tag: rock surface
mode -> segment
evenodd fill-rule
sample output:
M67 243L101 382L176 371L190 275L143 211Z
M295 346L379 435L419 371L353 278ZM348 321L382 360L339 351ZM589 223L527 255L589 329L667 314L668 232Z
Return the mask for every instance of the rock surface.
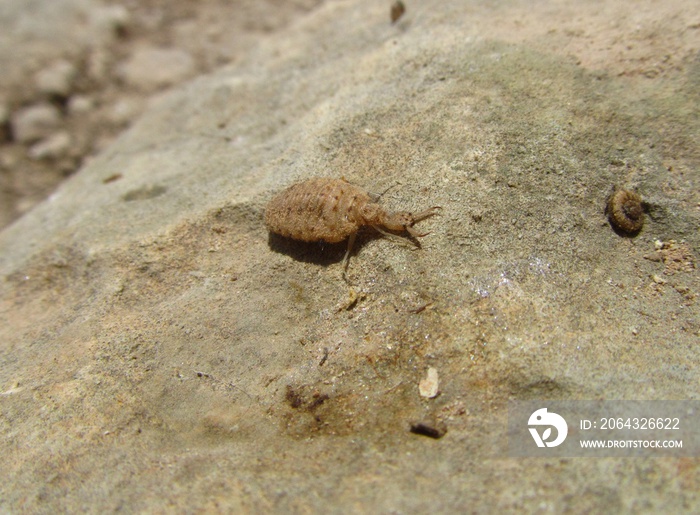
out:
M37 143L30 148L28 154L33 159L53 159L65 154L69 150L71 143L71 138L69 133L65 131L61 131L53 134L44 140Z
M70 62L62 59L54 62L48 67L43 69L36 74L35 79L38 91L50 96L68 97L71 91L73 83L77 74L77 68Z
M38 104L23 109L15 113L11 121L13 135L16 140L23 143L32 143L42 138L49 136L60 126L61 120L61 115L59 110L54 106L50 104Z
M387 2L327 2L291 27L264 41L243 60L155 98L132 127L41 204L0 234L0 410L5 477L0 490L3 511L382 511L692 512L700 509L698 459L516 459L503 456L508 399L698 399L700 362L697 261L700 194L698 21L690 2L625 2L608 5L545 1L535 12L529 3L407 2L407 13L392 26ZM422 222L421 250L363 231L350 261L349 286L340 278L344 245L302 244L268 236L261 219L266 200L291 182L314 176L339 176L384 195L381 202L394 210L442 206L441 215ZM613 185L635 188L648 203L648 220L637 238L621 238L608 226L603 207ZM429 367L440 371L440 395L427 399L416 388ZM414 421L433 421L448 431L438 441L408 432Z
M140 48L129 59L118 68L118 76L130 85L143 90L153 90L178 83L192 75L195 70L195 63L191 56L185 51L174 49L150 48Z
M6 0L0 3L0 99L0 230L50 195L59 184L107 146L140 113L148 92L236 61L256 44L257 38L281 29L316 6L322 0L296 0L292 2L232 0L169 0L147 0L107 5L101 0ZM14 139L8 120L26 108L49 101L59 108L64 116L59 130L67 132L71 139L70 153L57 159L34 159L33 140ZM85 98L90 100L91 108L83 110ZM134 106L137 112L132 118L128 113Z

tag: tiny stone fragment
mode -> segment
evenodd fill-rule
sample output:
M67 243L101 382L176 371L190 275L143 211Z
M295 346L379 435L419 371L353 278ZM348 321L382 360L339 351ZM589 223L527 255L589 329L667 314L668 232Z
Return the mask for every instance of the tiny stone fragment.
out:
M131 57L120 65L117 70L118 76L130 85L143 90L151 90L161 87L173 85L191 76L195 71L195 62L190 54L182 50L176 49L154 48L149 47L136 50Z
M31 159L37 160L57 158L67 153L70 148L72 141L70 135L65 131L60 131L35 144L29 149L28 154Z
M667 282L663 278L656 274L653 274L652 277L653 282L657 284L664 284Z
M131 97L118 100L106 113L106 118L109 122L120 125L127 124L138 116L144 107L139 99Z
M11 122L13 135L15 140L20 143L31 143L46 137L54 132L61 122L61 117L58 109L50 104L39 104L22 109L14 114Z
M64 97L69 96L75 78L77 74L77 69L73 64L65 60L59 60L38 72L35 77L36 88L42 93L49 95L56 95Z
M439 391L439 384L438 373L436 369L431 366L428 370L426 378L420 381L419 386L419 392L422 397L433 398L437 396Z
M94 100L88 96L82 95L74 95L68 100L67 107L68 112L72 115L82 114L90 111L94 108L95 104Z
M397 0L392 3L390 13L391 22L394 23L404 14L406 9L404 4L401 0Z
M9 133L8 133L9 109L5 105L0 103L0 142L4 141L8 137Z
M421 422L411 423L410 432L417 435L426 436L430 438L437 439L442 438L447 432L446 428L441 425L437 426L428 424Z
M677 242L674 239L669 241L663 242L661 250L659 252L665 266L664 271L664 275L672 275L679 272L693 272L696 268L693 255L689 245L685 241Z
M118 35L126 30L130 22L130 14L126 7L119 5L110 5L93 9L90 14L92 24L105 32L111 32Z

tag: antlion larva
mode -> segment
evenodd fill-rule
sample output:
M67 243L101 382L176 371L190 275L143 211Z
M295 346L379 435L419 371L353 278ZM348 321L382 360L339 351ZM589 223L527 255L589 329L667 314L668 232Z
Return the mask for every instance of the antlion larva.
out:
M269 231L292 239L309 242L320 241L335 243L348 239L348 247L343 261L345 270L358 230L363 226L371 226L384 234L386 229L393 231L405 231L415 238L425 236L412 228L414 224L435 214L440 207L432 207L416 214L403 211L393 213L387 211L381 206L364 190L341 179L327 178L313 178L293 185L277 195L269 202L265 212L265 223Z

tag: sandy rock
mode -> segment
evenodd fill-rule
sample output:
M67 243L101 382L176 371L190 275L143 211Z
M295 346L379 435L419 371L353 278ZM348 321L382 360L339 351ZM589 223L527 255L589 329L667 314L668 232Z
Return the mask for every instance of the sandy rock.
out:
M0 141L3 141L8 138L9 134L9 129L10 112L9 108L5 105L0 103Z
M106 6L99 6L91 9L89 13L91 25L99 31L103 33L108 33L117 35L126 29L131 21L131 17L127 8L122 5L110 5Z
M696 264L698 247L697 94L694 82L696 22L691 3L609 2L490 3L426 0L392 26L384 2L352 0L323 3L301 22L265 40L243 60L155 98L126 131L42 203L0 233L0 404L0 450L6 475L0 485L1 512L161 512L164 498L180 512L388 512L565 513L697 512L700 505L693 459L508 458L506 433L509 401L528 399L695 399L700 365ZM372 192L384 192L380 203L391 209L443 208L441 214L423 222L420 250L369 231L358 236L346 282L341 277L345 245L303 244L269 236L262 221L267 201L292 182L314 176L342 177ZM621 238L605 222L604 203L612 185L632 180L652 202L650 220L637 238ZM416 384L436 362L446 381L430 402L416 393ZM652 80L642 72L670 47L680 57ZM645 259L657 240L672 241L678 242L666 262ZM653 289L652 275L664 276L667 284Z
M113 71L113 57L106 49L99 47L94 49L89 53L86 64L86 72L89 77L95 81L102 82L107 80Z
M95 103L94 99L88 96L84 95L72 95L68 101L67 106L67 110L69 114L74 115L84 114L91 111L95 107Z
M36 63L46 63L78 57L82 51L101 46L104 42L113 38L110 33L97 23L90 22L93 11L101 8L103 3L96 0L35 0L29 4L24 0L4 0L2 4L3 31L0 35L0 62L2 62L2 74L0 74L0 88L25 83L30 70L36 71Z
M106 119L111 123L119 125L125 125L130 123L137 119L139 115L143 110L144 106L144 102L142 98L138 97L123 97L113 105L107 106L105 113Z
M36 74L35 79L37 90L42 93L48 95L56 95L64 97L69 96L73 82L76 76L77 72L75 65L68 61L64 60L58 60Z
M65 154L70 148L72 141L69 133L65 131L60 131L33 145L28 152L30 158L37 160L55 158L59 157Z
M21 143L29 143L48 136L61 125L61 116L59 111L55 106L48 104L38 104L19 110L12 115L11 122L12 133L15 140Z
M195 63L190 54L182 50L174 49L148 48L140 48L129 59L118 67L118 75L129 84L140 89L150 90L176 83L193 74L195 70Z

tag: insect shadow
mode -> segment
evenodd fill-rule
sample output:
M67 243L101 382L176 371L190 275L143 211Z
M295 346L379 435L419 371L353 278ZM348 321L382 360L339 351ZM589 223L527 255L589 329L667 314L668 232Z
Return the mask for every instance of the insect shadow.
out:
M272 251L290 256L294 260L301 262L316 264L324 267L341 262L343 259L347 250L348 244L347 240L336 243L329 243L321 241L315 242L308 242L300 241L289 238L270 232L268 235L268 246ZM354 255L363 245L369 241L382 238L382 234L370 228L360 228L350 255Z

